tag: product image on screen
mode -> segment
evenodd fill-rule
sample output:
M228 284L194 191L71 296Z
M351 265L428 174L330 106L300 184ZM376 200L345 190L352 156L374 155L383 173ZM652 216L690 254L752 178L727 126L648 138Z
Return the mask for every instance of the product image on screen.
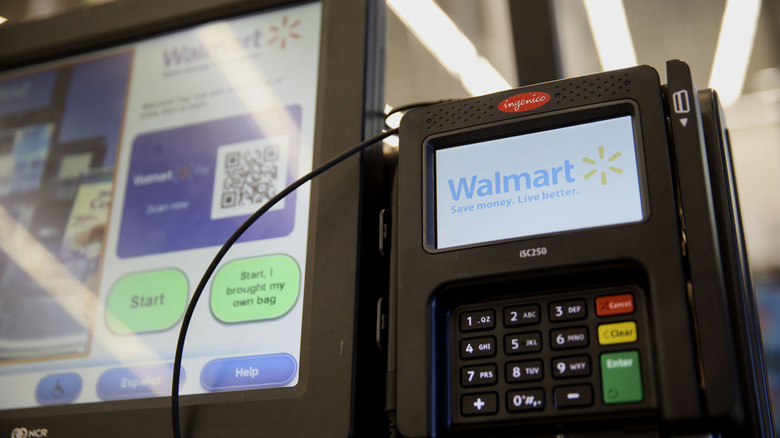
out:
M0 389L0 409L33 408L39 406L94 403L167 396L171 393L173 361L182 317L202 274L223 243L251 213L312 168L322 5L312 2L202 24L129 44L0 74ZM181 395L297 386L301 367L304 293L311 194L307 185L274 207L237 242L214 273L192 318L182 366Z
M435 205L435 249L444 249L524 237L643 221L645 215L632 116L622 116L614 118L524 134L487 141L434 149L435 187Z

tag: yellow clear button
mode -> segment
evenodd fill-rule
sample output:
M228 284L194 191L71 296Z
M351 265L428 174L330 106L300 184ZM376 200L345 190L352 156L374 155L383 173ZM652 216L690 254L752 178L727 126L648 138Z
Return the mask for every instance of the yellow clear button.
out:
M598 326L598 336L600 345L607 345L629 343L637 342L637 332L636 323L633 321L627 321L618 323L604 324Z

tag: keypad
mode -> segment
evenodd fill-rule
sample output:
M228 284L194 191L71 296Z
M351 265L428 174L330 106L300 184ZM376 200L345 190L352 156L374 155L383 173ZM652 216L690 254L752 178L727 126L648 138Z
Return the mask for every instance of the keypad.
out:
M613 412L629 409L652 408L655 401L648 398L647 388L651 385L651 375L646 371L651 369L650 340L643 289L633 286L577 291L533 299L505 299L456 307L450 316L451 342L455 347L450 363L453 418L455 422L498 421L526 416L538 417Z

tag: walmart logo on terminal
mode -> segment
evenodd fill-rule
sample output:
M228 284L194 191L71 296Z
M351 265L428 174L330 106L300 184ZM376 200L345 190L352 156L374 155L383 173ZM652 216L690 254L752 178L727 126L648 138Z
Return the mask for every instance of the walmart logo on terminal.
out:
M473 196L484 197L502 193L515 192L525 189L538 188L554 186L564 182L571 183L575 181L572 171L575 166L565 159L560 166L554 166L548 169L541 169L513 174L503 174L499 171L494 172L493 178L478 179L477 175L472 175L470 179L464 177L458 178L457 183L452 179L447 180L453 201L457 201L463 196L470 200Z
M496 170L493 175L486 178L475 175L447 180L449 191L453 201L457 201L462 198L471 199L475 196L480 198L505 193L556 186L575 182L575 165L568 160L564 160L558 166L514 173L505 174ZM623 168L615 167L612 163L622 156L622 152L617 152L606 158L604 146L598 146L598 159L587 157L582 158L583 163L595 166L584 174L584 179L589 179L600 172L600 179L601 185L608 185L607 173L623 174Z
M599 162L585 156L582 161L587 164L598 166L596 169L593 169L585 174L583 178L588 179L595 175L603 165L599 167ZM622 155L621 152L617 152L607 159L607 169L618 174L622 174L623 169L618 167L610 166L608 164L618 159ZM604 160L605 154L604 147L599 145L598 150L599 161ZM607 173L603 169L601 172L601 185L607 185Z

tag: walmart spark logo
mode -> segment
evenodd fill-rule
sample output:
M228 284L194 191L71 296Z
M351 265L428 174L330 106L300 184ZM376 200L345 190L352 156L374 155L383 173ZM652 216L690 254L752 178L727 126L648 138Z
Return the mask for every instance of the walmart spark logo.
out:
M281 49L285 49L288 41L288 39L298 39L302 36L296 30L299 26L301 22L299 18L294 21L290 22L289 16L283 15L281 25L277 26L272 24L269 28L272 36L268 42L271 46L278 42Z
M608 158L604 164L603 160L605 159L605 151L603 146L599 146L598 151L599 161L597 161L588 157L584 157L582 161L587 164L598 166L584 175L585 179L589 179L600 171L601 179L601 185L607 185L607 174L606 170L619 174L623 174L623 170L624 169L608 165L616 160L622 155L621 152L617 152Z

